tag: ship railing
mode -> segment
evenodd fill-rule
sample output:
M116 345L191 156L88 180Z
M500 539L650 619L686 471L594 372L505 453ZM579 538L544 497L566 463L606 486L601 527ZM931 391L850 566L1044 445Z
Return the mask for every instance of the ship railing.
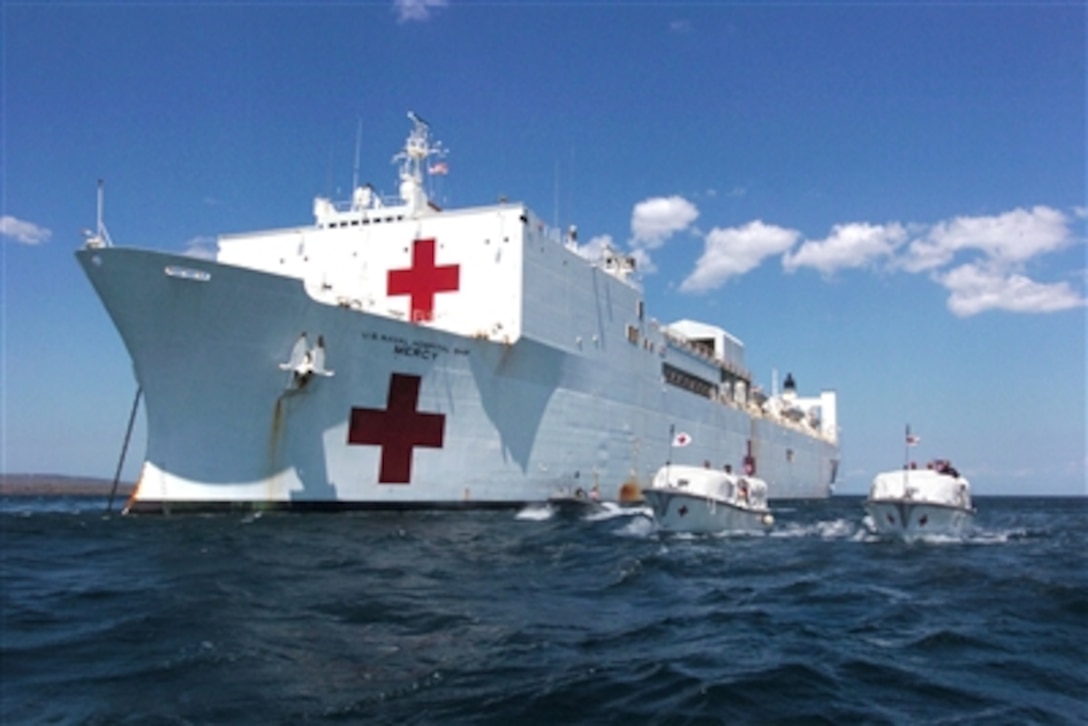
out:
M399 208L405 206L404 202L399 196L391 195L379 195L375 193L372 198L371 204L361 208L356 206L354 200L344 200L331 202L332 208L339 213L362 212L373 212Z
M750 399L741 402L731 397L723 390L719 388L718 395L714 398L721 404L746 413L754 418L773 421L778 424L806 435L830 442L835 444L836 436L825 432L820 422L814 422L808 416L796 420L767 409L762 405Z
M662 327L662 333L667 340L687 352L691 353L704 360L714 364L728 372L750 381L750 372L742 366L731 360L719 357L711 352L707 351L705 347L696 345L687 339L670 332Z
M756 418L771 420L793 430L833 443L836 437L827 433L819 426L812 424L806 417L796 421L783 415L779 415L765 409L750 398L742 402L727 395L719 388L718 402L743 411ZM694 345L687 339L670 332L655 320L650 320L650 326L660 330L667 343L671 343L676 347L717 365L723 369L747 381L751 381L750 372L732 361L722 359L708 353L704 347Z
M781 426L835 444L836 437L824 431L822 427L814 424L806 418L795 420L766 409L762 406L749 401L742 407L753 417L771 421Z
M825 432L820 421L814 421L808 416L795 419L765 408L765 402L758 403L750 398L743 401L737 400L731 397L723 390L719 390L718 400L723 404L746 413L755 418L770 420L783 426L811 436L834 442L836 437Z

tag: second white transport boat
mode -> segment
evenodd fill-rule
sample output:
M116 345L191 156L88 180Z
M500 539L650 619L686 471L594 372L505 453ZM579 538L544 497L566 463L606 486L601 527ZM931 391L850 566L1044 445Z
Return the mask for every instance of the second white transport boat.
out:
M643 490L643 495L653 511L654 520L662 531L696 533L761 533L773 527L774 518L767 504L767 485L762 479L708 468L686 465L666 465L656 472L652 486Z

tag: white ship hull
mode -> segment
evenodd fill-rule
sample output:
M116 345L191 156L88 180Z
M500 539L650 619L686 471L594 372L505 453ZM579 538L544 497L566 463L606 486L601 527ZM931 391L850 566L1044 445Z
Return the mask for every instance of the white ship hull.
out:
M598 485L602 498L616 499L624 482L646 487L669 448L669 427L674 424L692 432L693 443L683 452L688 461L741 462L752 439L761 473L775 498L826 498L838 455L833 444L661 383L658 362L601 366L603 355L576 355L523 338L510 346L313 302L299 280L157 252L110 248L80 251L79 258L125 341L144 395L147 419L147 456L132 504L139 509L160 509L175 505L478 506L544 501L557 491ZM420 379L415 411L445 416L441 447L412 447L408 482L380 483L383 446L348 443L352 408L386 409L393 375ZM322 332L335 376L313 378L298 390L289 387L291 374L279 368L291 344L303 330ZM163 274L171 266L208 274L204 281Z
M510 506L545 501L558 492L594 489L603 501L636 497L668 454L672 425L691 433L688 462L756 466L774 498L827 497L837 466L833 392L813 400L813 416L824 402L824 429L763 413L739 395L751 389L738 340L709 355L644 316L641 291L607 262L589 262L555 237L521 204L440 212L421 197L420 166L428 151L424 125L417 121L402 174L402 207L377 204L366 189L358 189L350 210L317 199L314 226L220 238L217 261L111 246L102 234L76 255L124 340L145 398L147 454L130 508ZM304 369L293 354L315 343Z

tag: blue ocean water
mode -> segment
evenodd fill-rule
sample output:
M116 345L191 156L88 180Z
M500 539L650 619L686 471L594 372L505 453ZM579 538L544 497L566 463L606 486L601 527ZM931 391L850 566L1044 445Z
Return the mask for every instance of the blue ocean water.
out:
M0 646L0 722L7 724L354 724L551 724L584 723L655 724L1088 724L1088 499L977 498L976 528L964 538L903 543L882 541L867 533L860 497L779 505L776 528L769 536L723 537L660 535L644 511L609 508L588 515L540 508L503 512L382 513L144 516L103 515L105 499L16 497L0 500L2 639Z

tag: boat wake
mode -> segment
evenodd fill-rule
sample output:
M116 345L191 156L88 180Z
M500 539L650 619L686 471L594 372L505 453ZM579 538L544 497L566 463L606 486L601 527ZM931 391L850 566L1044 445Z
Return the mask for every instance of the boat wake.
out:
M860 541L877 540L875 536L858 521L844 518L806 523L784 522L777 526L769 533L770 537L787 539L794 538L816 538L826 540L845 540Z
M516 513L515 519L520 521L541 522L552 520L558 517L568 517L579 521L592 523L609 522L615 520L621 522L621 526L613 533L619 536L645 540L656 534L657 529L652 517L652 510L647 506L638 506L622 505L612 502L602 502L580 507L574 511L569 507L552 503L539 503L527 505Z
M626 506L610 502L604 502L594 510L588 512L584 518L586 521L606 521L618 518L633 518L652 517L652 512L649 507L643 506Z
M566 516L583 521L592 522L599 522L622 518L638 519L652 517L652 511L646 506L626 506L611 502L586 502L573 506L565 502L560 504L549 502L529 504L516 512L515 519L522 521L547 521L559 516Z
M976 528L965 533L959 541L974 545L1004 544L1028 538L1030 535L1027 530L1020 528L1008 530L995 530Z
M921 534L913 535L905 539L906 542L937 545L958 544L983 545L1003 544L1022 539L1029 536L1028 531L1022 528L1004 529L987 529L973 526L958 534L943 533ZM889 539L878 534L870 516L866 515L861 521L861 525L866 533L863 541L879 542Z
M619 536L636 539L648 539L656 534L657 528L652 519L652 513L647 509L639 509L631 510L640 516L633 516L618 529L614 533Z
M546 521L555 517L559 512L559 508L548 504L530 504L525 507L516 513L515 519L523 521Z
M530 504L518 511L515 516L516 520L541 522L565 516L578 521L595 523L615 520L623 522L613 533L619 536L640 539L650 539L665 536L671 541L694 541L732 539L739 537L751 537L751 534L723 532L707 534L675 533L662 532L654 521L652 509L647 506L620 505L614 502L601 502L573 508L553 503ZM778 540L811 539L872 544L888 543L890 538L877 532L870 517L866 515L859 518L843 517L812 521L791 521L782 517L769 532L758 535ZM915 535L901 541L905 544L942 545L987 545L1004 544L1029 538L1033 535L1026 528L982 528L975 526L958 535L943 533Z

